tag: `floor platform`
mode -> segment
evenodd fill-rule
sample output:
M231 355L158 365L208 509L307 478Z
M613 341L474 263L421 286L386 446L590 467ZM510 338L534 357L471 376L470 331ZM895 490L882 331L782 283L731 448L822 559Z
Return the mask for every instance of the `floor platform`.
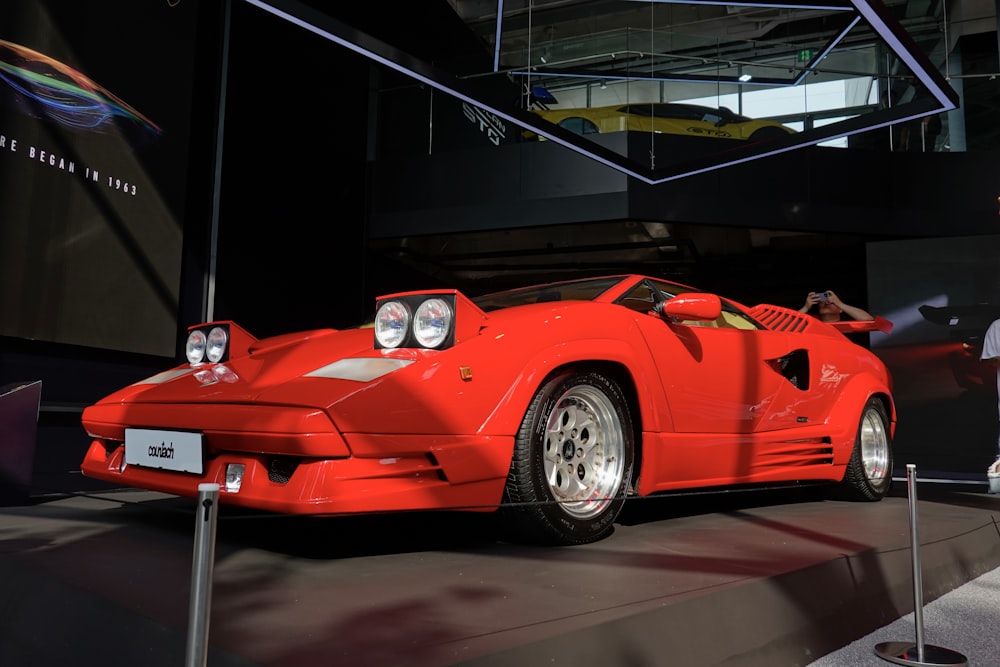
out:
M492 514L421 513L333 518L301 518L219 510L210 602L209 667L353 666L476 667L523 665L621 666L689 665L804 666L914 610L914 578L908 493L898 482L888 498L873 504L824 500L815 489L687 494L630 502L610 538L580 547L534 548L497 541ZM186 662L197 501L141 491L111 490L33 498L28 504L0 508L0 664L39 667L74 665L176 667ZM925 604L1000 565L1000 497L981 490L918 484L916 514L922 595Z

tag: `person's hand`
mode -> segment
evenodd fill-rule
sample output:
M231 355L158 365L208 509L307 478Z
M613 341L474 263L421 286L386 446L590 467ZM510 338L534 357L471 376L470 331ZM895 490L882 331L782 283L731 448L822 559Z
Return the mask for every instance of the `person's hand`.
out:
M821 302L820 296L824 292L809 292L806 298L805 303L800 312L805 312L814 306Z
M845 315L850 318L857 320L874 320L875 318L868 312L860 308L846 304L832 291L827 291L827 301Z
M835 293L831 290L826 292L828 302L832 303L834 305L843 310L845 305Z

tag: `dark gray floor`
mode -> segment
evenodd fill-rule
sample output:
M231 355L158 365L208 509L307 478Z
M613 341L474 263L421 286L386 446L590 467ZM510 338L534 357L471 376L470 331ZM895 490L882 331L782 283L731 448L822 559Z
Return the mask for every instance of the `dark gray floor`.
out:
M595 665L809 665L912 613L914 601L908 499L903 487L878 504L825 501L813 490L673 496L629 504L613 536L596 544L569 548L530 548L496 541L491 515L426 514L340 518L298 518L220 511L215 545L208 664L213 667L282 667L296 665L406 666ZM23 665L182 666L187 646L196 503L141 491L110 490L36 496L27 504L0 508L0 665ZM987 494L985 485L954 488L920 483L918 505L923 600L927 604L1000 567L1000 497ZM930 634L928 640L949 648L951 637Z
M987 573L923 606L919 619L912 613L812 663L809 667L875 667L893 664L905 664L958 665L964 662L969 665L987 667L1000 664L1000 568Z

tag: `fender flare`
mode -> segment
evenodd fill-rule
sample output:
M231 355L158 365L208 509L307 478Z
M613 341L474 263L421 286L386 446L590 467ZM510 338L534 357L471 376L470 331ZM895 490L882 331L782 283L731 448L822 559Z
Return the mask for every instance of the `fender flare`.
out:
M885 383L867 372L853 376L848 382L848 386L843 389L830 412L830 423L845 424L844 440L851 446L840 448L835 448L835 452L842 455L836 457L835 464L846 465L851 454L864 407L870 398L878 396L885 406L889 419L889 436L894 437L897 415L894 400L890 389Z
M532 398L547 378L557 371L568 366L592 364L612 364L622 368L633 384L639 408L638 421L633 415L633 422L641 424L644 431L670 429L669 411L658 411L653 407L658 404L668 406L665 393L651 358L637 351L638 346L619 338L594 338L577 340L556 344L539 351L523 365L515 380L483 425L482 432L509 434L517 432ZM600 356L595 355L595 350L600 350Z

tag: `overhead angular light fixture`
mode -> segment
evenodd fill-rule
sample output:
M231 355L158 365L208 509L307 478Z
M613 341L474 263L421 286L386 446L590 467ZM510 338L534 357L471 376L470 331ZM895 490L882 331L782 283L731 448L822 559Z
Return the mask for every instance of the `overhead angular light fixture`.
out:
M485 88L478 79L460 77L402 51L297 0L243 0L250 4L356 53L508 121L562 146L648 184L657 184L820 143L827 140L870 130L958 108L958 95L881 0L645 0L651 2L699 5L715 4L749 7L824 9L854 13L852 26L863 20L927 91L928 97L889 109L866 114L767 142L756 142L746 147L728 151L723 155L707 155L663 168L646 165L544 120L535 114L514 105L509 98ZM826 53L821 53L812 60L817 63ZM498 32L502 15L498 14Z
M748 73L743 73L745 74L741 74L738 78L739 81L744 83L748 82L752 80L752 75Z

